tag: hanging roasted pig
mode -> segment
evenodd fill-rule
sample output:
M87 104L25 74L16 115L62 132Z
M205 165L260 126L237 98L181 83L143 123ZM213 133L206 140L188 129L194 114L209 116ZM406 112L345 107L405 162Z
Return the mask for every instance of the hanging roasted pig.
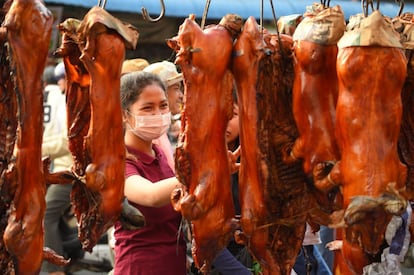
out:
M234 46L234 56L232 68L237 85L240 125L241 159L239 177L239 194L241 209L241 215L240 222L242 231L237 236L239 240L244 242L255 259L259 261L264 274L290 274L303 240L306 221L309 216L309 211L315 207L316 203L307 188L306 177L300 161L287 165L283 160L283 153L288 146L292 144L299 134L295 124L292 109L292 89L294 76L292 54L293 42L291 36L270 34L265 30L261 30L254 18L250 17L245 23L242 31Z
M68 146L73 158L73 163L70 171L63 171L50 174L48 164L49 160L44 160L44 173L47 184L68 184L79 178L84 176L85 169L90 160L84 148L84 141L89 129L91 109L89 97L90 77L88 72L83 64L79 59L81 53L78 44L77 29L82 21L70 18L57 26L62 34L62 42L60 47L55 51L54 55L63 59L65 65L66 95L66 103L68 135Z
M74 163L71 173L65 172L55 177L62 179L67 178L73 181L71 200L78 220L79 236L84 250L91 251L104 232L119 218L122 211L126 209L124 197L124 165L126 152L123 137L122 115L119 95L121 67L125 54L125 47L135 48L138 38L138 32L130 25L124 24L101 8L95 6L87 13L82 21L68 19L59 26L63 34L62 44L55 54L64 57L67 80L67 110L69 147L74 159ZM142 216L136 216L135 225L141 226L145 223Z
M400 16L396 17L393 21L394 27L400 34L402 44L404 48L407 61L407 76L405 80L401 95L403 107L401 126L398 143L399 155L401 160L407 167L407 174L405 198L412 202L414 201L414 92L413 94L414 86L414 13L408 12ZM411 242L414 242L414 218L412 217L410 225Z
M403 112L402 117L400 134L398 142L399 153L401 160L407 167L406 198L414 202L414 92L413 94L414 86L414 42L413 44L414 38L413 36L414 32L414 15L411 13L406 13L401 16L396 18L396 22L394 22L394 26L400 33L403 47L404 47L407 60L407 76L405 80L401 95L403 107Z
M339 86L339 93L336 114L336 136L341 152L341 160L335 164L330 173L330 181L342 185L344 201L344 210L343 222L346 226L342 253L350 269L347 273L362 274L363 267L371 263L371 259L379 253L384 240L385 230L393 214L399 216L406 210L407 202L398 192L404 190L406 178L406 167L400 162L397 147L400 130L402 113L401 92L406 76L407 62L398 36L390 24L378 10L367 17L353 18L348 26L348 30L338 43L337 67Z
M295 120L300 136L295 142L292 149L285 155L285 161L293 162L299 159L303 160L304 171L320 190L329 192L337 186L318 186L318 179L327 176L334 163L339 160L340 156L335 137L335 113L338 94L338 83L336 69L337 43L345 31L345 20L341 7L326 8L321 4L313 4L313 10L305 13L305 17L298 25L293 35L294 45L293 44L295 74L293 86L293 111Z
M186 19L179 29L178 36L171 39L168 44L177 51L176 63L180 65L184 76L184 93L185 103L182 115L182 127L176 152L176 170L179 180L184 185L173 193L172 202L176 210L181 212L183 216L191 222L193 238L192 249L193 256L196 264L203 272L207 272L217 253L226 246L232 235L232 220L235 214L231 195L230 174L225 137L227 123L232 114L232 96L233 78L229 68L233 44L233 36L240 31L242 20L236 15L226 15L218 25L212 25L203 30L194 20L194 15Z
M8 223L3 235L4 243L8 253L14 258L14 270L16 274L38 274L43 256L43 219L45 208L45 184L42 171L41 151L43 119L43 93L41 78L45 65L48 52L53 20L52 14L44 5L42 1L28 1L14 0L11 5L5 17L2 27L2 32L6 31L9 50L9 64L12 69L12 75L14 82L14 91L17 95L18 111L17 115L12 105L7 107L11 113L5 116L17 116L18 120L17 140L15 146L15 153L16 159L9 172L2 174L2 182L9 188L15 184L16 189L10 208ZM4 142L10 142L13 137L11 132ZM10 154L12 148L6 147L6 154ZM13 128L13 118L11 122L7 131ZM9 98L9 103L13 104L14 99ZM8 267L4 271L12 273ZM7 98L6 90L2 90ZM11 88L10 85L2 88Z
M0 171L0 213L1 217L0 222L0 233L3 237L8 221L8 211L11 205L16 189L16 182L13 174L15 171L15 165L13 155L13 151L16 138L16 131L18 123L17 116L17 96L14 90L16 82L12 80L15 76L10 63L9 46L7 42L7 29L1 26L0 31L0 64L3 64L0 67L0 118L0 156L1 160ZM2 237L0 243L0 269L5 274L13 274L14 270L13 257L7 250ZM11 2L7 2L0 11L0 22L4 22L5 15L10 7Z
M65 64L66 86L66 101L68 136L68 143L69 149L73 157L73 164L71 170L78 177L83 177L87 164L91 162L87 153L84 149L84 140L89 130L91 115L91 109L89 95L90 84L91 80L88 72L80 59L81 53L78 44L78 37L77 30L82 21L70 18L57 26L62 34L62 42L60 47L55 51L55 55L62 58Z

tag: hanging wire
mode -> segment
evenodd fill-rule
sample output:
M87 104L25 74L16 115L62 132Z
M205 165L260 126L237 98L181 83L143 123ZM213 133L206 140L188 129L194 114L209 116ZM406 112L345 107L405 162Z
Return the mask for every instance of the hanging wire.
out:
M282 58L283 58L284 60L285 56L283 49L281 38L278 25L277 23L277 19L274 7L273 0L269 0L271 6L272 14L274 22L277 35L278 39L279 49L281 53Z
M261 32L263 33L264 28L263 24L264 25L264 0L261 0L260 15L260 22Z
M206 0L205 8L204 9L201 23L200 25L201 29L204 29L209 8L211 0Z
M103 9L105 9L106 4L106 0L98 0L98 6L102 8Z
M163 0L160 0L161 7L161 11L159 16L156 18L151 18L146 8L144 7L141 8L143 17L145 21L152 22L154 23L159 21L164 17L165 13L165 5ZM103 0L105 1L107 0Z

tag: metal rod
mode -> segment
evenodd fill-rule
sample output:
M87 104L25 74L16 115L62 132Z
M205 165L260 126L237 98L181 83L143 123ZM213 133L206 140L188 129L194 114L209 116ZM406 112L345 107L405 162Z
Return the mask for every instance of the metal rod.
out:
M204 29L209 8L211 1L212 0L206 0L205 8L204 9L202 18L201 25L200 24L201 29Z
M264 0L261 0L260 15L260 20L261 32L263 32L264 28L263 24L264 24Z
M104 9L105 9L106 4L106 0L98 0L98 6Z
M275 26L278 39L279 48L282 58L285 59L285 57L286 57L284 52L282 43L279 28L277 23L277 19L274 7L273 0L269 0L270 2L273 18Z

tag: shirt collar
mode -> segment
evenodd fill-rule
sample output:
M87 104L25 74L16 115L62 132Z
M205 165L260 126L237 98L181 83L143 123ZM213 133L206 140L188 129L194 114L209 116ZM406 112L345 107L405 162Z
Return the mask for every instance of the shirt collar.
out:
M155 157L142 152L134 148L127 146L128 151L134 155L137 156L140 161L146 164L150 164L155 161L157 161L160 157L161 154L160 149L157 145L153 144L152 147L155 153Z

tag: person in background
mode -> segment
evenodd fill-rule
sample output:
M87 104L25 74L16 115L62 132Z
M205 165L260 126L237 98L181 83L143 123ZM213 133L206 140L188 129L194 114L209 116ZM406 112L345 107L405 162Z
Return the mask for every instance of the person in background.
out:
M54 73L56 65L47 65L44 70L42 77L42 78L43 89L45 89L48 85L50 90L50 87L57 86L57 83L56 78Z
M298 256L297 256L295 264L293 268L295 272L299 275L332 275L332 273L319 251L315 245L321 243L321 240L319 235L319 231L315 232L312 231L312 228L307 222L305 234L301 249Z
M55 172L63 170L69 170L73 160L68 147L65 94L66 83L65 78L65 69L63 63L59 63L54 69L54 81L50 76L50 69L45 70L44 79L45 86L44 91L44 127L42 149L42 157L48 156L51 160L52 164L51 172ZM72 184L53 184L47 187L46 198L46 207L44 219L44 246L52 249L60 255L64 254L61 234L59 230L59 224L64 213L70 206L70 193L72 188ZM55 265L45 261L42 269L52 275L64 275L63 267Z
M326 226L321 225L320 228L319 234L320 234L321 243L315 245L317 249L318 249L329 268L333 273L334 256L334 252L332 251L327 248L327 244L333 241L334 240L335 230Z
M181 214L173 209L170 199L172 191L180 184L167 161L165 153L152 141L166 133L171 123L170 112L164 83L157 75L146 72L132 72L121 76L121 100L125 129L125 143L127 151L127 157L125 171L125 195L131 204L142 212L146 220L146 224L142 229L130 230L123 228L119 220L115 225L115 264L113 274L118 275L152 275L166 274L173 275L186 275L186 244L180 231Z
M253 263L252 259L245 246L238 244L232 239L227 247L220 252L212 263L213 269L213 274L230 275L252 275L251 271ZM233 153L239 163L239 148L240 144L239 139L239 111L236 94L234 90L233 95L233 117L229 120L226 131L226 139L228 150ZM237 171L231 175L231 185L236 217L240 215L241 211L240 210L238 180L238 173Z
M64 64L65 63L61 62L57 64L54 70L54 72L56 80L61 92L64 94L66 90L66 77ZM66 110L65 111L66 113Z
M233 117L229 120L226 131L226 137L225 135L228 150L232 152L236 152L240 147L240 142L239 135L240 131L239 120L239 109L237 101L237 97L234 90L233 93ZM233 202L234 204L236 216L240 216L241 212L239 200L239 185L238 172L232 173L231 178ZM239 162L239 156L236 161Z
M183 77L182 73L178 73L176 66L172 62L166 61L162 61L151 64L143 69L144 71L153 73L158 75L162 79L165 84L167 88L167 95L171 113L172 117L171 127L168 132L168 137L172 145L173 150L176 145L181 126L181 121L180 121L182 105L183 105L183 90L182 85Z
M142 70L149 65L149 63L146 59L140 58L136 58L134 59L127 59L123 61L121 72L121 76L131 72L143 71ZM108 239L108 244L110 248L111 258L111 262L112 266L114 265L115 251L114 253L115 246L114 227L112 226L108 229L107 233ZM112 275L113 273L113 269L112 271L107 275Z
M146 59L140 58L136 58L134 59L127 59L123 61L121 72L121 76L127 73L138 71L142 71L143 69L149 65L149 63Z

